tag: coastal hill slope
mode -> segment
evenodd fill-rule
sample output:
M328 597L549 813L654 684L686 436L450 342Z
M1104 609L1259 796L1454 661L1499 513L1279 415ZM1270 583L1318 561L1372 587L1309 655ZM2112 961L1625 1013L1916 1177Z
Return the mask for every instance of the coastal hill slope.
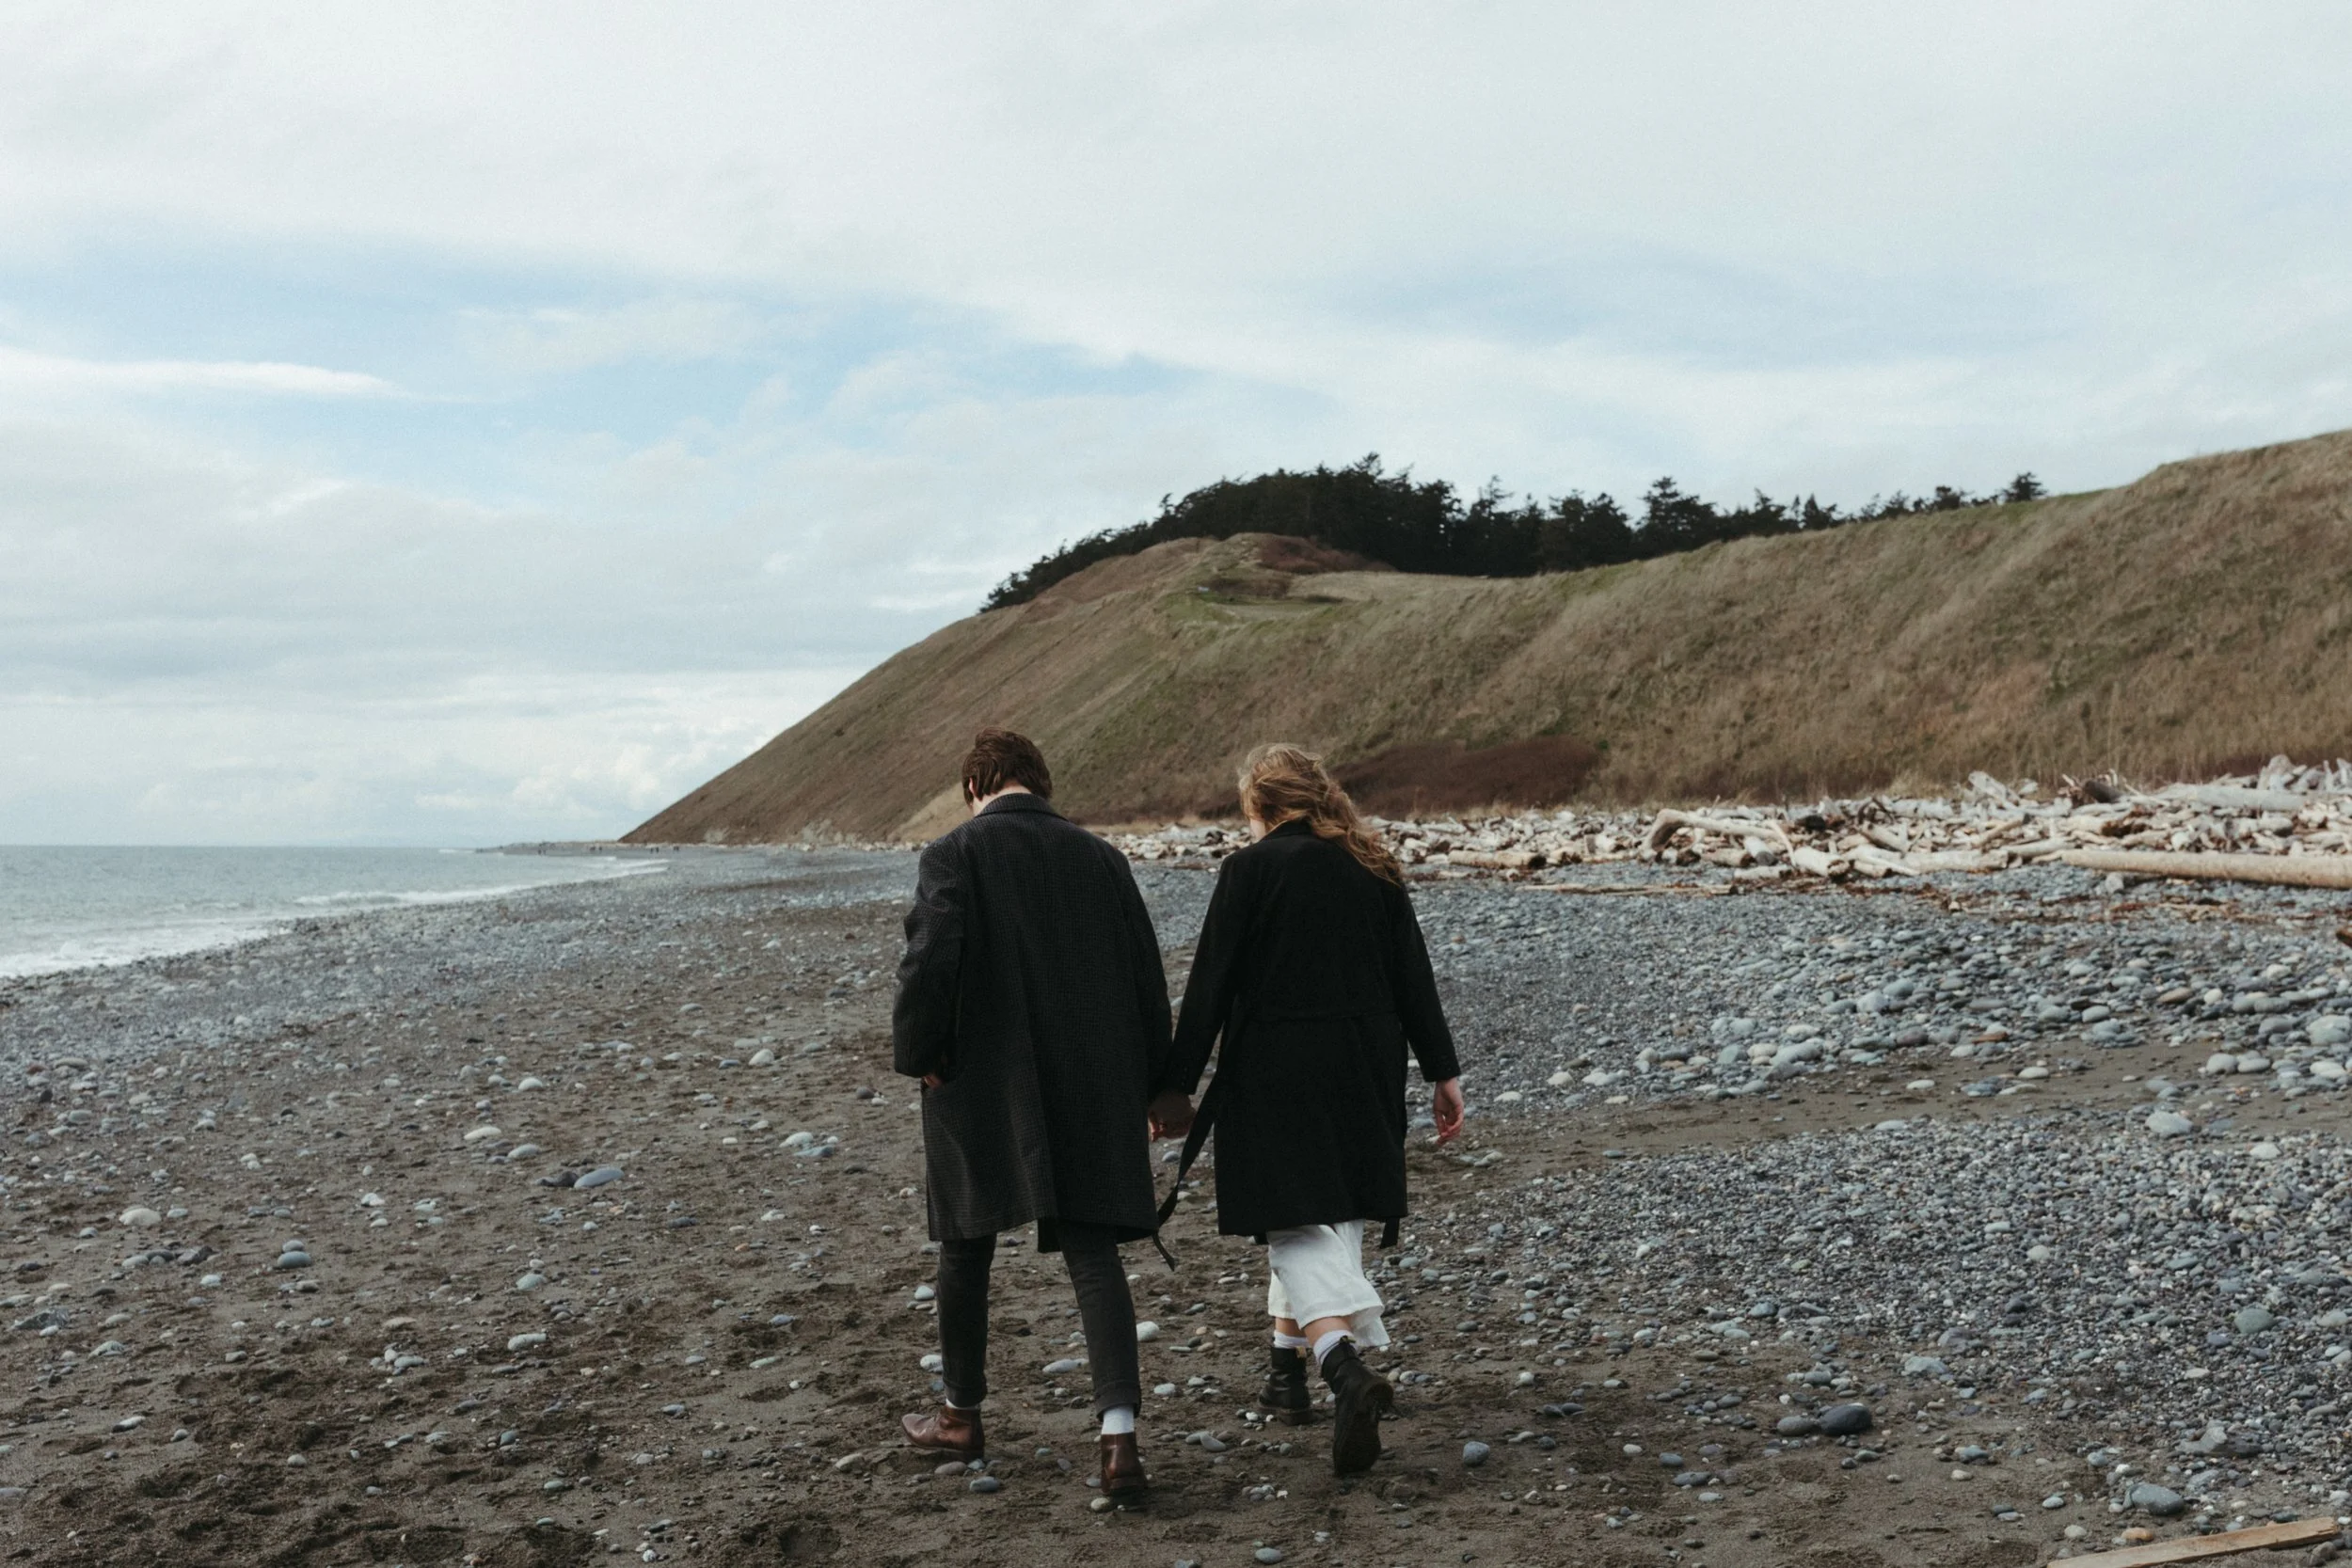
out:
M1105 823L1230 811L1234 764L1254 741L1282 737L1322 748L1374 811L1735 797L1779 799L1953 784L1977 768L2011 777L2118 770L2141 782L2223 771L2278 752L2307 757L2352 752L2352 432L2166 465L2119 489L1728 543L1628 565L1509 580L1403 575L1274 535L1179 541L1093 566L1025 604L963 619L893 657L809 717L627 835L633 842L763 842L828 835L925 838L957 820L954 766L974 729L995 722L1033 735L1055 764L1058 803L1079 819Z

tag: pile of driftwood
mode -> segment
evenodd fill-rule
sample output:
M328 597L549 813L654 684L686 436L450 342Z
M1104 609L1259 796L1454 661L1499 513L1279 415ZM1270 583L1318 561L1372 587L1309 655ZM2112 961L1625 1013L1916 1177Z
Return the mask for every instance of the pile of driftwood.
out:
M1954 799L1877 798L1784 807L1728 806L1644 814L1565 811L1379 823L1390 844L1406 866L1511 874L1578 863L1639 863L1725 867L1740 879L1889 878L2056 862L2128 876L2211 878L2352 889L2352 761L2301 768L2280 756L2257 774L2141 791L2111 776L2043 789L2030 782L2010 784L1976 772L1967 792ZM1216 859L1248 841L1238 827L1207 825L1118 836L1113 841L1136 860Z

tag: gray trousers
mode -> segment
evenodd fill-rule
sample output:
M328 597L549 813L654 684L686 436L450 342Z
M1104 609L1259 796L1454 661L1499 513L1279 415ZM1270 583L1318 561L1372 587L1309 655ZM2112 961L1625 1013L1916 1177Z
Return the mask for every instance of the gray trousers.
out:
M1080 1309L1097 1414L1121 1405L1140 1409L1139 1360L1133 1304L1114 1234L1108 1227L1062 1221L1056 1229ZM942 1242L936 1292L945 1386L949 1402L963 1408L977 1407L985 1398L990 1275L997 1242L992 1237Z

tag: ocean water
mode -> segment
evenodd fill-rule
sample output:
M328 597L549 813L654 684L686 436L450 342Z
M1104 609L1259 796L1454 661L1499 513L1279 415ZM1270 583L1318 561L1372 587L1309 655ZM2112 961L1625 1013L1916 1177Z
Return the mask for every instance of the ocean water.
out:
M31 975L172 955L249 940L308 918L368 910L491 897L536 887L660 872L658 861L620 855L506 853L437 849L0 847L0 978Z

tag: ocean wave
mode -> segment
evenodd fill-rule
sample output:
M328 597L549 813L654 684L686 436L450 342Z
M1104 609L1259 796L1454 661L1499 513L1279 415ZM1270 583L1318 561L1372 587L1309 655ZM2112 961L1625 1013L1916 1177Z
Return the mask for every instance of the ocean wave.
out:
M85 970L107 968L237 945L284 932L305 922L384 910L459 904L667 871L664 863L596 857L565 862L564 874L468 888L358 889L313 894L264 895L239 907L234 901L218 915L192 917L189 900L160 898L144 911L114 919L38 918L10 933L0 921L0 981Z
M87 969L106 968L233 945L276 934L285 929L290 921L246 920L199 926L160 927L75 936L37 949L0 954L0 979L26 978Z
M511 895L549 887L572 885L666 871L666 865L650 862L609 862L595 874L453 890L402 891L379 890L336 892L298 896L295 905L330 913L349 910L440 905Z

